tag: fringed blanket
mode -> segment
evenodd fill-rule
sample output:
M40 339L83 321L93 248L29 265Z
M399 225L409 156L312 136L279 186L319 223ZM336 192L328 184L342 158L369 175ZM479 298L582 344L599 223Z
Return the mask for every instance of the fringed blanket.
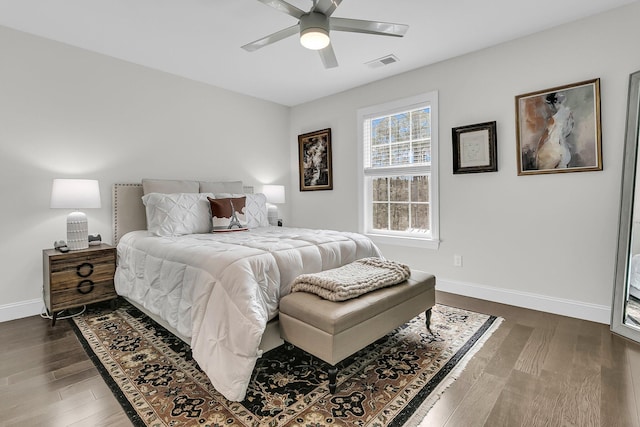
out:
M381 288L401 283L410 277L410 270L408 266L397 262L373 257L369 258L363 258L341 267L312 274L304 274L299 276L293 281L291 291L301 291L315 294L330 301L342 301L357 297L365 293Z

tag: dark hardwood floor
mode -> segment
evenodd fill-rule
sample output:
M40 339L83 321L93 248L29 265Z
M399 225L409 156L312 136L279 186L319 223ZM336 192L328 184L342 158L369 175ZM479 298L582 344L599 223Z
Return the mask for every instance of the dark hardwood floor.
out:
M81 346L68 322L60 319L52 329L50 321L35 316L8 322L0 323L0 418L0 426L132 426L128 418Z
M450 386L423 421L423 426L608 426L640 427L640 345L612 334L605 325L438 292L436 300L440 303L504 317L504 321L469 363L457 381ZM50 322L39 317L30 317L0 324L0 426L127 426L131 424L77 340L68 322L60 320L53 329Z

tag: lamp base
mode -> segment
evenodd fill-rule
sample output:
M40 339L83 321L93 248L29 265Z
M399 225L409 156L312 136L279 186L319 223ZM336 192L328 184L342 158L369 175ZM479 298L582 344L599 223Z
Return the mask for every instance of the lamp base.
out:
M71 212L67 218L67 247L71 250L79 250L88 248L88 223L86 214L82 212Z
M278 224L278 208L274 205L270 203L267 203L267 217L269 224L273 226L277 226Z

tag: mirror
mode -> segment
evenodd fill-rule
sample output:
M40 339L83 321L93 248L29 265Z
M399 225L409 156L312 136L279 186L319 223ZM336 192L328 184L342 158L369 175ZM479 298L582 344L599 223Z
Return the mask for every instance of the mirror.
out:
M638 140L640 117L640 71L631 74L629 82L628 104L623 165L618 247L611 325L611 331L633 340L640 342L640 180L636 181L637 173L640 169L638 155Z

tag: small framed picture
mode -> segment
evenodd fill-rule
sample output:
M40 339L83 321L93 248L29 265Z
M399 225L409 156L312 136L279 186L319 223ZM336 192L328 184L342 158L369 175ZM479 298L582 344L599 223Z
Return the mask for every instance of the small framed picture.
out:
M492 172L497 171L497 150L496 121L488 122L452 128L453 154L453 173L456 174L486 172Z
M594 171L602 170L602 158L600 112L600 79L591 80L543 90L516 96L517 157L518 175L543 174L565 172Z
M333 186L332 177L331 131L330 128L303 134L298 136L299 148L299 165L300 191L332 190Z

